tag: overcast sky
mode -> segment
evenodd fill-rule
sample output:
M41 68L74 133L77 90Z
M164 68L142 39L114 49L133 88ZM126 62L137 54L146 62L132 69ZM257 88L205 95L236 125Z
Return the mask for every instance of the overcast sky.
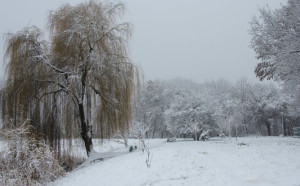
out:
M280 7L280 3L286 3L287 0L172 0L126 0L128 11L125 20L130 21L134 26L134 30L133 37L130 43L131 56L134 62L142 67L146 79L167 79L179 77L190 79L200 82L221 78L234 82L244 76L251 81L257 81L254 72L254 68L257 62L253 50L249 47L251 38L249 34L249 22L254 15L258 15L258 7L264 7L267 3L271 9ZM27 25L35 25L41 28L45 29L47 18L49 11L58 8L61 4L68 3L74 5L84 1L76 0L69 1L63 0L0 0L0 35L9 32L15 32ZM1 64L3 57L3 37L0 38L0 58ZM1 65L1 77L4 77L3 65Z

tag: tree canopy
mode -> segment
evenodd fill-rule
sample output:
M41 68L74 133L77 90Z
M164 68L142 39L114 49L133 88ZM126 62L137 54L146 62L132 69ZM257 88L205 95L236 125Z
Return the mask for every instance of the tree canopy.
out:
M299 23L300 11L300 2L297 0L288 0L286 5L282 5L281 9L271 10L268 7L260 9L260 14L251 21L251 28L250 32L252 36L251 46L257 54L257 58L261 60L261 62L257 64L255 71L256 75L261 79L274 79L278 81L283 81L295 85L299 85L300 79L299 71L300 67L299 61L300 59L300 50L299 46L300 36L300 27Z

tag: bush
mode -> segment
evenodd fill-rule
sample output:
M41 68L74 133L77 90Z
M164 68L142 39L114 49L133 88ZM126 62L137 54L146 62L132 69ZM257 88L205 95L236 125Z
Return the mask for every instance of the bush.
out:
M4 148L0 155L0 185L38 185L55 180L66 173L59 163L55 158L54 153L49 146L45 144L42 140L38 140L34 137L32 128L26 125L26 121L22 126L18 127L11 127L7 128L1 132L2 137L4 141Z
M167 140L167 142L176 142L176 137L169 137Z

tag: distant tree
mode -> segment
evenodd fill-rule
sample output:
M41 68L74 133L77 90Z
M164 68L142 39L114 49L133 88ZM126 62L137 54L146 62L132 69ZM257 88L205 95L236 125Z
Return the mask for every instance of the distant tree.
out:
M131 35L131 27L129 23L118 23L118 17L123 14L125 7L123 3L103 3L92 1L75 6L65 5L50 13L49 20L49 27L51 35L51 45L41 39L41 31L35 27L27 27L15 34L8 34L6 51L8 76L3 98L4 106L2 110L2 117L6 120L14 119L15 121L29 118L32 124L37 126L50 140L56 132L66 137L75 136L74 131L78 131L85 144L86 151L88 156L93 152L92 138L94 132L100 136L104 136L104 133L111 134L118 129L128 128L131 115L131 98L137 71L128 56L127 42ZM58 128L51 132L51 128Z
M226 80L220 79L216 81L213 81L207 82L202 86L202 91L205 90L206 92L204 95L206 94L207 100L210 104L213 112L213 118L216 124L216 127L214 127L214 131L209 134L215 135L223 134L229 134L230 130L230 128L228 120L230 116L231 113L229 112L232 105L233 100L231 96L232 89L232 85L228 82Z
M173 135L185 135L187 136L192 135L195 140L199 140L202 133L210 129L214 122L213 114L213 110L208 101L203 97L197 97L191 93L187 92L176 92L169 109L165 113L166 122L167 128Z
M251 96L252 90L252 86L248 81L247 79L243 78L241 78L233 87L231 94L232 100L234 104L230 108L233 120L235 124L234 123L236 134L238 129L238 127L241 132L239 133L244 135L248 133L251 127L253 117L252 112Z
M163 115L164 111L164 98L162 94L163 92L163 88L160 83L159 81L147 81L145 89L146 90L142 91L141 99L141 103L144 111L145 117L144 116L145 122L149 126L149 130L147 133L149 137L163 137L163 136L166 131L166 129Z
M253 110L252 111L255 121L258 125L256 129L258 131L265 131L268 136L274 135L274 131L277 127L275 126L280 124L281 119L281 115L280 111L282 103L278 89L273 85L272 84L268 85L263 85L257 84L253 86L253 90L251 93L251 101L253 106ZM266 126L265 130L259 130L261 126L259 125Z

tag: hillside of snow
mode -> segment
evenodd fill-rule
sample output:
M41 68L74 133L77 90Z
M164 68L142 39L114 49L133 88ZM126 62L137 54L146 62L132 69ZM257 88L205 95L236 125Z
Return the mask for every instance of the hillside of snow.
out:
M116 149L114 143L109 143L110 151L118 151L123 152L118 156L106 159L97 162L78 169L70 173L64 178L63 178L49 185L82 186L96 185L109 186L159 186L200 185L211 186L215 185L232 186L251 186L255 185L264 186L300 186L300 139L288 137L283 138L277 137L248 137L246 138L238 138L237 142L234 138L219 139L215 138L205 142L189 141L178 139L177 142L168 143L163 140L154 140L150 142L152 158L151 167L148 169L145 162L146 158L146 154L139 151L129 153L125 153L127 149L118 147Z

